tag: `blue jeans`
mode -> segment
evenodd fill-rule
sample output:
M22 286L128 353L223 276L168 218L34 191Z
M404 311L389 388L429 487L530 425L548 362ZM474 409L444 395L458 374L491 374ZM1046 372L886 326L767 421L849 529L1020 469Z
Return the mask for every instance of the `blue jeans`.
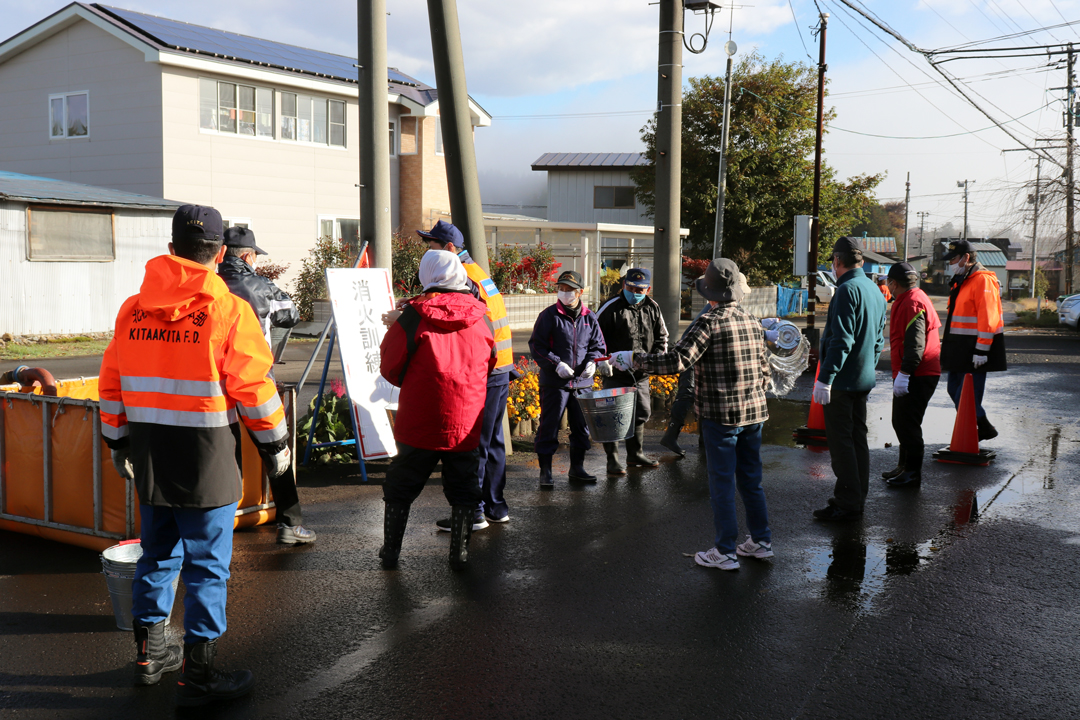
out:
M745 508L749 533L755 542L771 542L771 531L768 524L768 514L765 494L762 488L762 466L760 451L762 440L762 423L740 427L727 426L713 420L703 419L702 424L707 457L710 497L714 518L716 548L721 554L735 553L738 537L738 518L735 500L736 486Z
M142 625L152 625L166 619L174 601L173 580L179 571L185 586L184 642L191 643L214 640L226 631L227 580L230 576L234 521L237 502L222 507L206 509L140 505L142 557L138 560L133 588L133 617Z
M987 376L987 372L971 372L976 406L976 417L985 417L986 413L982 406ZM964 380L966 373L950 371L947 374L947 391L954 403L955 409L959 408Z

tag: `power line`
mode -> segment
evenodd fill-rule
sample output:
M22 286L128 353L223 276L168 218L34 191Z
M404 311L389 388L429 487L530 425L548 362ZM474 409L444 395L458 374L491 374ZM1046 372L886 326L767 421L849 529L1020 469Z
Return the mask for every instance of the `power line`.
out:
M792 2L792 0L788 0L788 4L795 24L795 28L805 52L808 58L812 61L814 60L810 55L804 39L802 35Z

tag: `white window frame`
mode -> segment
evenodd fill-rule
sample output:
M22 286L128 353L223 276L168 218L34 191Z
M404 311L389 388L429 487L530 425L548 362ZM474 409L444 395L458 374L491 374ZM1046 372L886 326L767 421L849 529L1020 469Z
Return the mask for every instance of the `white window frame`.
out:
M321 225L325 221L332 221L334 225L332 239L340 239L341 233L340 220L349 220L359 222L361 218L352 216L336 214L318 214L316 222L316 237L319 238L323 237Z
M251 221L249 217L223 217L223 230L236 226L242 226L251 230Z
M116 261L116 215L114 211L108 208L50 205L28 205L26 210L25 257L28 262L77 262L82 263L93 262L102 263ZM72 255L50 254L34 255L32 237L33 222L32 217L35 212L52 213L81 213L108 216L110 229L110 254L86 255Z
M436 125L434 143L434 154L437 156L444 156L442 132L441 125L441 116L435 116L436 121Z
M390 134L389 143L389 154L392 158L398 155L397 148L399 140L398 129L398 124L395 120L390 120L388 130Z
M48 95L47 105L48 113L48 135L50 140L69 139L84 139L90 137L90 122L89 117L90 113L89 90L80 90L61 93L56 93ZM86 97L87 115L86 133L83 135L68 135L68 97L82 95ZM61 99L63 102L64 116L62 122L63 135L53 135L53 112L52 105L54 99Z
M295 139L280 137L281 141L302 145L339 150L346 150L348 141L347 125L348 107L348 101L319 95L309 95L288 90L278 92L279 98L279 108L286 93L296 97L296 115L285 115L283 111L279 112L279 118L296 117ZM315 104L322 102L325 106L325 125L324 130L326 137L326 142L319 142L312 140L300 140L300 123L304 115L301 109L304 104L304 99L308 101L310 112L307 117L310 127L309 133L311 137L315 137L314 119L316 115ZM332 123L331 102L342 104L342 123ZM333 130L334 125L341 125L343 145L332 144Z
M277 105L277 98L280 92L270 87L242 82L232 79L223 79L208 77L199 77L198 101L199 105L199 132L224 136L265 141L271 141L279 139L279 129L277 125L280 116ZM240 132L240 109L239 96L241 87L253 88L255 92L254 134L248 135ZM223 82L233 86L233 97L236 116L236 130L232 131L222 130L220 120L220 86ZM214 109L215 125L214 129L202 127L202 87L203 81L213 82L215 91L215 98ZM271 120L269 126L271 131L270 135L259 135L259 109L258 98L260 90L271 92L270 105Z

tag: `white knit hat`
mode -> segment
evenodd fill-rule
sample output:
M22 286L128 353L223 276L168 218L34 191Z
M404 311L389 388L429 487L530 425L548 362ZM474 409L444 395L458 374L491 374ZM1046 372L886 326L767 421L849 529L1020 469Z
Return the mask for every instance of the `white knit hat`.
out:
M442 250L428 250L422 258L419 269L419 278L425 291L434 288L449 290L466 290L468 277L462 263L455 253Z

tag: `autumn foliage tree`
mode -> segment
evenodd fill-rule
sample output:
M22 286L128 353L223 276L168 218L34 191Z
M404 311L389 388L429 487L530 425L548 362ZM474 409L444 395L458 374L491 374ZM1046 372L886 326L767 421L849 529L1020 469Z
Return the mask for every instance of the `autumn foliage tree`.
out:
M791 278L794 215L811 214L817 85L816 70L811 66L778 58L767 62L758 52L743 56L733 71L731 119L723 255L736 261L754 285ZM692 77L682 99L682 225L690 229L688 255L704 259L712 256L724 91L723 77ZM822 172L820 257L827 257L834 241L863 219L874 201L871 194L884 175L861 175L839 181L833 168L823 162ZM632 173L639 199L651 212L654 207L655 173L651 166L638 167ZM655 117L641 130L648 158L656 157ZM835 112L828 110L825 121L831 120Z

